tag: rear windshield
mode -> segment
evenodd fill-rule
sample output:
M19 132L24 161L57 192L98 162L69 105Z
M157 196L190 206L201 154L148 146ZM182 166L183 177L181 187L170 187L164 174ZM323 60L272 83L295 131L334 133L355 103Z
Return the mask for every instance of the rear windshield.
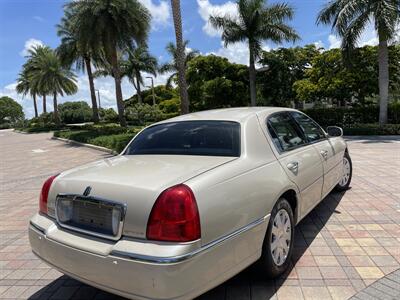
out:
M214 156L227 156L240 157L240 124L236 122L224 121L181 121L161 124L149 127L141 132L132 142L127 149L124 154L129 155L155 154L164 155L191 155Z

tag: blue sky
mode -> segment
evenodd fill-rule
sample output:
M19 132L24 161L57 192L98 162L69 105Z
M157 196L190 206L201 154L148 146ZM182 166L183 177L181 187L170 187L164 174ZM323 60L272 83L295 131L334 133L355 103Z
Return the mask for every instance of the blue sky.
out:
M56 26L63 14L63 6L67 1L55 0L0 0L0 96L5 95L11 96L23 105L27 117L32 117L32 103L28 95L24 99L15 93L15 82L21 67L25 60L24 56L28 48L35 44L42 43L56 48L60 42L56 34ZM211 13L235 13L235 6L232 1L220 0L181 0L183 19L184 38L190 40L189 48L198 49L202 54L213 53L226 57L236 63L247 63L248 55L246 45L242 44L233 45L227 49L223 47L218 32L212 29L206 21ZM288 0L287 2L295 8L295 17L292 23L302 38L296 45L315 43L326 48L338 47L340 42L331 32L330 28L325 26L317 26L315 22L318 11L328 2L325 0ZM149 9L153 16L152 27L149 43L150 51L162 62L169 59L164 49L166 44L175 39L172 23L169 0L139 0ZM110 78L101 78L96 80L96 86L100 91L105 106L114 107L114 86ZM71 100L89 100L88 84L84 74L78 74L78 81L79 91L77 95L60 99L60 102ZM375 44L376 40L373 30L369 30L362 38L361 44ZM124 98L130 97L134 93L133 88L128 82L123 82L123 88ZM263 47L267 50L278 46L266 41ZM156 83L161 83L165 82L165 76L157 76ZM291 46L291 44L285 44L282 46ZM279 2L278 0L268 2Z

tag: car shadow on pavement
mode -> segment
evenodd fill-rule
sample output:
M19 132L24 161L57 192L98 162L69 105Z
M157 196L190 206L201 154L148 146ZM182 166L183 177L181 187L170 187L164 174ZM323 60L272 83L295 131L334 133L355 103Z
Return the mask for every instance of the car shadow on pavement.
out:
M326 229L323 229L327 222L336 214L341 214L336 209L342 198L345 193L335 193L333 192L326 197L296 226L295 233L295 237L292 260L289 268L283 275L276 279L268 279L256 263L250 266L232 278L197 298L197 300L208 300L239 299L243 300L258 299L270 299L275 295L281 286L291 284L293 280L298 280L292 278L292 272L296 264L315 240L322 236L329 246L333 246L328 242L333 240ZM69 277L64 275L53 281L30 297L29 300L38 299L118 299L124 300L124 298L114 295L82 283ZM331 220L330 224L335 224L335 220Z

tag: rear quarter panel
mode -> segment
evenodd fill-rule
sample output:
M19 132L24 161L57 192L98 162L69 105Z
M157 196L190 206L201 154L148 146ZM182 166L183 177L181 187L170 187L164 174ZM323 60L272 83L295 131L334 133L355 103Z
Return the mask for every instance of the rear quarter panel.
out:
M263 133L256 117L242 125L242 153L241 157L224 165L207 172L186 182L194 192L199 210L202 234L201 244L206 244L235 231L269 214L278 198L289 188L296 189L288 179L272 152L270 146ZM254 241L256 247L261 247L263 240Z

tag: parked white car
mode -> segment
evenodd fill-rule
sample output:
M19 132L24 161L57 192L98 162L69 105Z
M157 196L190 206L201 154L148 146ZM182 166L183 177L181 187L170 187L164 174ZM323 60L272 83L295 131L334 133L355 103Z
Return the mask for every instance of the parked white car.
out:
M294 239L294 226L305 216L334 188L343 191L349 186L352 174L351 158L339 127L329 127L326 132L305 114L293 109L260 107L213 110L189 114L151 125L139 133L120 155L73 169L51 177L44 183L40 197L40 212L31 219L29 229L30 242L34 253L59 271L88 284L125 297L137 299L190 299L201 294L225 281L258 260L268 276L279 276L289 265Z

